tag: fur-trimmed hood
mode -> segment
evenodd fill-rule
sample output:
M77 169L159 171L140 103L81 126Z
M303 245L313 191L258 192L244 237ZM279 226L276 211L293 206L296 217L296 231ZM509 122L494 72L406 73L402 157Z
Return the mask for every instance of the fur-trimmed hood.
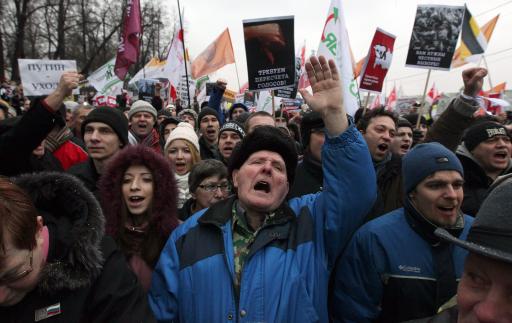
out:
M15 178L14 182L28 193L43 219L44 224L48 226L50 233L50 247L47 262L43 270L39 288L46 292L55 292L66 289L73 290L89 286L101 273L103 261L103 256L100 250L100 244L104 234L104 218L99 203L77 178L69 174L53 172L40 172L42 173L26 174Z
M179 224L177 214L177 191L175 178L170 162L162 156L151 149L142 145L135 145L126 147L116 155L102 175L98 184L101 203L106 219L106 233L117 238L118 231L121 226L119 223L123 207L122 182L125 171L132 165L141 165L145 166L152 172L154 184L152 213L150 223L156 225L158 231L162 237L166 240L169 235Z

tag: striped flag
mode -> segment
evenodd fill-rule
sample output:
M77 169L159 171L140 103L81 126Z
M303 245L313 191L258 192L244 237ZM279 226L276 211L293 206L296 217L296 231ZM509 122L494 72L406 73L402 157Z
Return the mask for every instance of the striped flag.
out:
M461 37L461 43L460 47L456 49L451 65L453 68L462 66L470 62L476 62L485 51L489 42L499 17L499 14L480 28L479 27L476 21L472 16L468 9L466 7L463 23Z

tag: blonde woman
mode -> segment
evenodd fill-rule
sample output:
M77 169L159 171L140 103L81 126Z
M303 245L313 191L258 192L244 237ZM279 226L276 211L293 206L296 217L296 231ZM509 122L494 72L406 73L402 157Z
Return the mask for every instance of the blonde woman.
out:
M189 123L184 122L180 122L176 128L171 133L168 138L164 148L164 155L170 160L175 172L178 190L178 198L177 205L180 209L187 200L191 197L188 184L188 177L193 166L201 160L199 150L200 152L198 137L193 128Z

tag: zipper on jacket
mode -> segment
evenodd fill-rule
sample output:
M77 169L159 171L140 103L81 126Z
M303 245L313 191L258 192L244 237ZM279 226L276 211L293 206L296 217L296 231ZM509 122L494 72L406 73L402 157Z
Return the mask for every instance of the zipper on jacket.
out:
M223 242L223 255L224 261L229 272L231 277L231 286L235 304L235 313L233 313L233 317L236 323L238 321L239 299L239 297L236 292L235 285L234 277L232 273L231 272L229 264L225 247L225 245ZM221 231L223 238L224 236L224 230L222 227L218 227Z

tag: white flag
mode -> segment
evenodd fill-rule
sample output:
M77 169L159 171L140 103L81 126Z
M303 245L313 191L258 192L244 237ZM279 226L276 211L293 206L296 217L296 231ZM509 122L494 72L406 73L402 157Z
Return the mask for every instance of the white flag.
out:
M100 93L107 96L117 96L115 95L120 94L123 87L123 83L114 73L115 57L109 61L91 74L87 79L92 86Z
M334 59L338 68L343 89L343 96L345 108L348 114L353 115L359 107L358 100L357 85L354 79L353 70L353 63L348 35L345 24L344 17L344 11L342 7L342 0L332 0L325 23L324 28L317 55L323 55L327 60Z
M270 91L266 90L262 91L257 92L259 93L258 99L255 105L256 105L256 111L265 111L269 113L270 114L272 114L272 96ZM277 97L274 97L274 107L278 107L281 103L281 98Z
M183 30L179 29L174 36L173 42L169 51L167 59L167 63L165 66L165 73L171 84L172 85L177 88L181 80L182 75L185 75L185 58L183 48ZM188 78L191 79L191 77Z

